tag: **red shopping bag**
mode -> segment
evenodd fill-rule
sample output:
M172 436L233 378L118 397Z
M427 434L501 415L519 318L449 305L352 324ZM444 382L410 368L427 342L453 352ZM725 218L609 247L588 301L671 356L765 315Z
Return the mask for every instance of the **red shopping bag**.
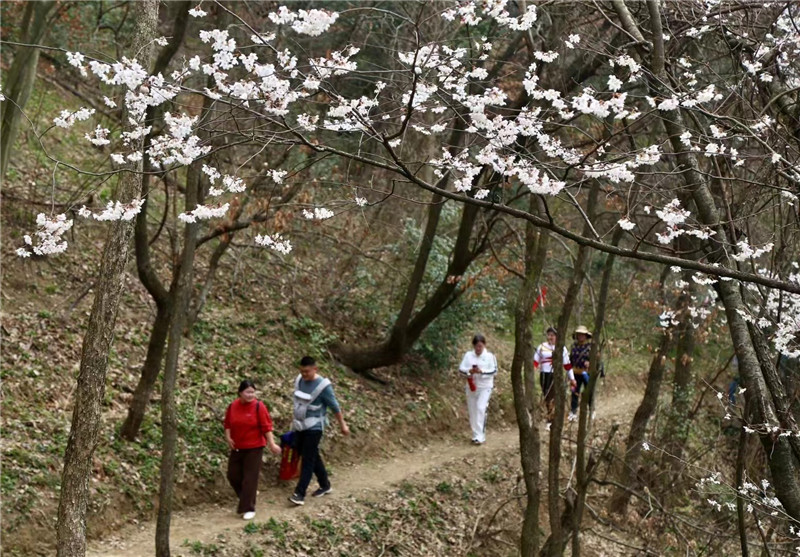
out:
M285 481L290 481L299 477L300 473L300 462L301 460L299 452L293 446L293 435L290 433L281 436L281 461L279 471L279 479Z

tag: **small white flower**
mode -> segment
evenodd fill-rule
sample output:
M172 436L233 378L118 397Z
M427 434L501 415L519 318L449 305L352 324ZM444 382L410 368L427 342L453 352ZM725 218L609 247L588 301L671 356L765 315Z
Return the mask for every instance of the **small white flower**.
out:
M649 451L650 449L650 447L648 443L647 442L643 442L642 445L642 449L645 451Z
M203 17L207 15L207 14L208 13L201 9L199 5L198 6L192 9L188 12L191 16L196 18Z
M608 86L609 90L615 92L619 91L623 84L623 82L614 75L610 75L608 81Z
M619 226L624 230L629 231L633 229L636 225L633 222L626 218L623 218L618 221Z

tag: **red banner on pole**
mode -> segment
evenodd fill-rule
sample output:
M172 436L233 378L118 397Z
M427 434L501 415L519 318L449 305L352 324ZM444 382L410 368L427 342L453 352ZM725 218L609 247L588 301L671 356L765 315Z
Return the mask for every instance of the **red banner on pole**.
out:
M538 308L539 306L544 304L544 302L547 292L547 287L545 286L544 288L543 286L539 295L535 301L532 307L532 312L535 312Z

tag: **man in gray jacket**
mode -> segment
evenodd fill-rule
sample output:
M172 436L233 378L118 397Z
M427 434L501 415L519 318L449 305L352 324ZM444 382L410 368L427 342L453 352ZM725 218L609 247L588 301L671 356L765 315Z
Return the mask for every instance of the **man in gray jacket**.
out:
M330 380L319 376L315 360L307 355L300 360L300 374L295 381L293 394L294 408L292 429L295 433L296 447L302 459L300 478L293 494L289 500L296 505L304 505L307 488L314 474L317 478L320 487L311 494L315 497L323 496L332 492L326 469L319 453L319 447L323 434L328 409L333 410L343 435L349 435L349 428L345 421L339 404L335 396Z

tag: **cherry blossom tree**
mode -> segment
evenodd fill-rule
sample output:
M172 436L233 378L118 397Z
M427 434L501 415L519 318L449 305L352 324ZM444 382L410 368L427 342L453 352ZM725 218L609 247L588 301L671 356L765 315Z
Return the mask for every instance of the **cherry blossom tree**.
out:
M185 246L193 246L197 223L228 218L234 198L251 187L235 170L210 163L212 157L235 146L254 159L275 148L294 146L392 175L404 191L427 192L432 200L419 257L394 328L379 346L336 345L337 356L359 371L394 363L462 290L461 282L474 260L486 250L493 220L502 216L581 246L574 282L579 287L588 250L670 266L681 272L687 314L700 316L690 284L711 286L724 309L753 413L748 428L758 435L768 459L777 497L788 518L800 521L800 434L774 361L776 352L798 357L800 282L797 259L798 199L797 53L800 49L794 4L735 2L624 2L576 5L491 0L391 6L344 5L341 10L277 8L258 28L224 3L203 3L187 12L201 23L211 9L226 13L248 40L236 40L230 31L200 24L199 39L207 48L166 75L149 73L147 60L134 57L108 63L81 53L65 53L70 64L109 92L107 105L123 104L128 115L118 136L94 122L94 109L66 110L53 118L54 128L85 127L87 143L109 148L111 168L95 173L98 179L128 172L146 156L150 165L139 174L176 172L184 166L209 184L203 195L188 198L179 219L186 225ZM429 298L418 306L419 278L425 273L428 246L437 229L438 207L447 200L464 204L461 223L446 275ZM74 223L64 214L42 214L18 251L21 257L56 255L68 248L65 234ZM306 37L332 36L350 19L391 22L393 40L340 41L330 52L305 54ZM550 519L553 537L548 553L559 554L568 540L560 525L558 449L562 437L557 426L551 433ZM141 211L145 199L121 197L102 208L80 208L79 217L128 223ZM252 236L252 244L290 256L294 238L274 229ZM321 205L300 210L300 216L313 222L336 218L336 211ZM156 130L142 119L149 107L166 106L163 129ZM204 98L209 119L190 114L179 101ZM420 160L415 144L433 140L438 146L436 155ZM365 201L347 186L341 206L361 207ZM529 351L520 346L514 371L516 382ZM171 463L164 459L162 493L168 493ZM537 270L532 262L526 269L526 289L534 286ZM280 183L286 171L268 167L269 178ZM517 342L523 342L526 320L518 316ZM527 555L538 550L535 535L525 545ZM69 161L53 161L61 166L85 173ZM561 322L565 330L572 312L566 306ZM183 327L172 319L170 339ZM519 416L531 401L517 400ZM516 396L533 396L516 383ZM525 250L530 261L535 247L530 239ZM535 469L532 459L522 460L526 470ZM177 365L177 351L168 367Z

